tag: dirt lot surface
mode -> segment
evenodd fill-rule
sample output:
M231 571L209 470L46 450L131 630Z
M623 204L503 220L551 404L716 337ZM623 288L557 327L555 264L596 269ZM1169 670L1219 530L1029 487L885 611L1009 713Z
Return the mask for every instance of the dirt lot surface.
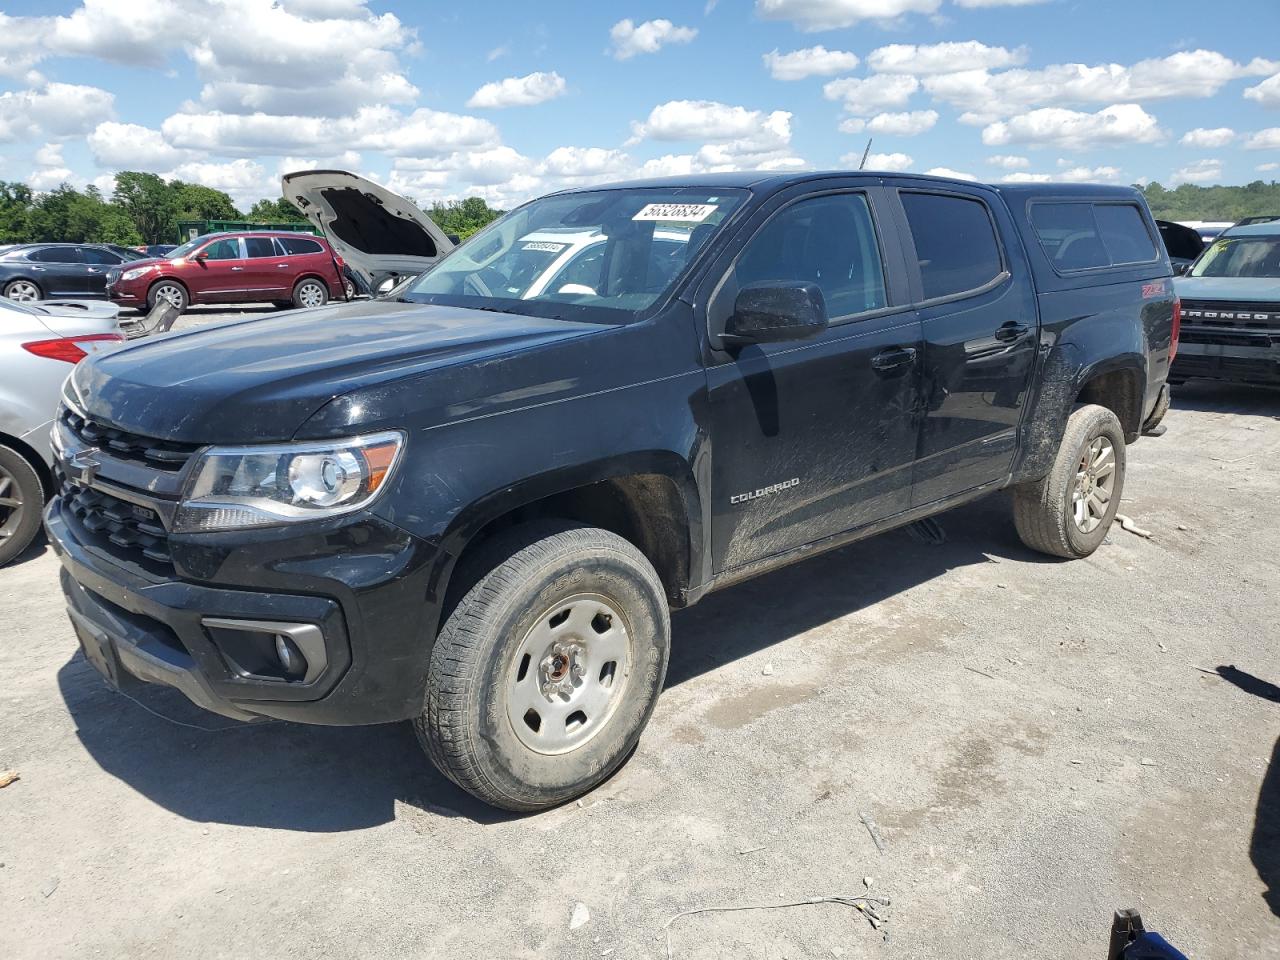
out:
M0 766L22 776L0 793L0 957L664 958L667 921L686 910L868 894L889 899L880 931L846 904L685 916L669 928L672 958L1104 958L1112 910L1133 907L1196 960L1280 955L1280 588L1280 393L1193 384L1178 391L1167 435L1131 446L1125 510L1153 539L1113 529L1108 544L1085 562L1051 562L1020 547L1002 495L942 517L947 542L936 546L896 531L716 595L674 618L675 649L666 691L634 757L614 778L580 803L537 816L509 817L475 804L430 769L406 726L330 730L277 723L242 726L200 712L169 691L149 688L136 702L109 692L80 654L62 608L55 557L41 545L0 575Z

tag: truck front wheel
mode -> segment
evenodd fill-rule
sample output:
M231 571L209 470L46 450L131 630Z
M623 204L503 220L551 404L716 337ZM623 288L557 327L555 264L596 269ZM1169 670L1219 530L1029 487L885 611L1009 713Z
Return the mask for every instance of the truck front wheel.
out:
M1040 481L1015 486L1013 490L1015 526L1024 544L1034 550L1054 556L1071 559L1089 556L1101 545L1119 508L1125 473L1125 443L1123 430L1113 411L1098 405L1086 405L1078 408L1070 415L1058 453L1049 474Z
M589 791L612 774L633 750L652 712L665 677L670 645L669 615L662 583L649 561L631 543L608 531L566 523L538 523L516 528L487 547L470 572L471 585L449 615L433 647L423 713L414 723L420 742L436 766L462 788L488 803L511 811L533 811L558 805Z

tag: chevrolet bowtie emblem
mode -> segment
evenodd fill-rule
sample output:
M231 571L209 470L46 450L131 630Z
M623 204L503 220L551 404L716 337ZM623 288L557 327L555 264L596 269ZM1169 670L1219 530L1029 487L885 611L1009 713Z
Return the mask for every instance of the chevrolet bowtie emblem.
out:
M66 463L65 472L69 481L78 486L89 487L97 475L100 468L100 463L89 455L97 452L97 447L76 452Z

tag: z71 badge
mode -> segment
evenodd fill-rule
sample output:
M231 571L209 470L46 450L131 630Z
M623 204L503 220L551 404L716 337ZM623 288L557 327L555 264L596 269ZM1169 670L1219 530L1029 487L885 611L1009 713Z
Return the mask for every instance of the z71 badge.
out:
M734 505L743 503L797 486L801 483L799 478L792 479L761 488L751 492L734 495L730 497L730 504Z

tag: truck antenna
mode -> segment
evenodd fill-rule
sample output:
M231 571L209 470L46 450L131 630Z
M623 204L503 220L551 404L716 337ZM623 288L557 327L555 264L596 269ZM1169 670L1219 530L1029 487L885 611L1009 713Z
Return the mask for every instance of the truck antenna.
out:
M873 140L870 137L863 154L858 169L860 170L864 169L866 163L870 152Z

